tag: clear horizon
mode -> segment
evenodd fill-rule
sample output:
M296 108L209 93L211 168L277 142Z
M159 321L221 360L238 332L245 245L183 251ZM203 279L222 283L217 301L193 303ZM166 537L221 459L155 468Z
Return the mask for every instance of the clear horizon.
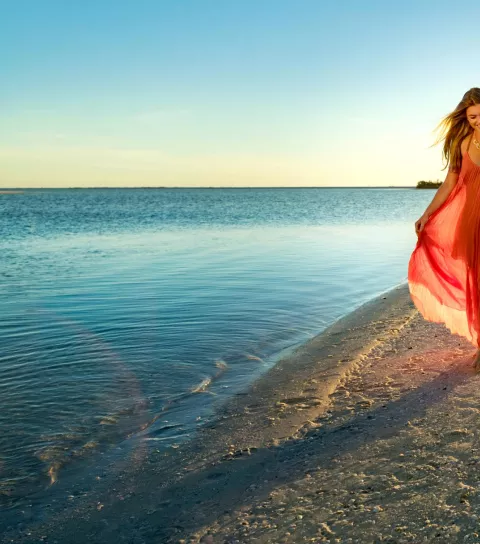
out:
M397 185L383 186L379 185L371 186L329 186L325 185L321 186L236 186L155 186L96 186L88 186L68 186L48 187L44 186L26 187L0 187L0 193L5 192L46 189L46 190L55 189L69 189L73 190L86 189L415 189L417 186L403 186Z
M413 187L421 180L444 180L440 146L432 147L435 127L476 82L476 36L469 34L464 13L449 2L428 0L391 5L375 0L347 0L340 4L310 0L302 2L265 0L228 5L217 0L187 1L177 4L151 1L127 2L99 1L67 6L59 0L27 0L5 6L0 36L0 53L4 79L0 94L0 189L106 187L217 188L242 187ZM469 7L469 20L480 11L480 7Z

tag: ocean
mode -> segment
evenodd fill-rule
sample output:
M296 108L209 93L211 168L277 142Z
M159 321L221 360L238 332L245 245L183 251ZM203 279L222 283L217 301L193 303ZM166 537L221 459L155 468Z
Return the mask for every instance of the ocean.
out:
M0 388L2 403L0 417L0 505L17 509L34 500L42 502L42 492L64 478L77 478L85 470L94 470L101 457L140 435L150 449L169 449L192 437L198 427L213 420L219 405L245 389L284 355L366 301L406 281L408 259L416 240L413 224L431 200L434 192L397 188L147 189L29 189L20 194L0 194L0 340Z

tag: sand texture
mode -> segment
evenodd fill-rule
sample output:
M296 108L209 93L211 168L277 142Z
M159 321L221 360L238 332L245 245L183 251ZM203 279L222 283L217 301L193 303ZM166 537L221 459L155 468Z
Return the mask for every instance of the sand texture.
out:
M302 542L363 543L480 542L480 447L477 430L480 423L480 375L475 373L470 362L475 350L466 340L450 334L443 325L426 322L414 309L405 286L372 301L292 353L242 395L232 400L222 411L217 422L205 428L195 440L155 459L151 454L82 496L82 500L36 522L12 525L1 542L94 543L298 543Z

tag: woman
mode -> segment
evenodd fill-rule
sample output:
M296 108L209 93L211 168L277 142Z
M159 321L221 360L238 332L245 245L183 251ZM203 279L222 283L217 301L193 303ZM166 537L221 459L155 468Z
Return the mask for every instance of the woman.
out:
M477 349L474 360L475 371L480 371L480 88L471 88L464 96L453 112L446 116L438 126L442 129L439 141L444 140L443 155L449 167L447 176L424 213L414 224L418 239L409 263L408 274L410 293L413 301L426 320L444 323L451 331L467 338Z

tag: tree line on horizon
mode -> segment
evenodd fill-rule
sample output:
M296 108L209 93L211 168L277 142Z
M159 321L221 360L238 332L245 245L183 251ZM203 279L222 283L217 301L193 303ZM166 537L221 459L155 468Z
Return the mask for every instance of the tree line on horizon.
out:
M442 182L439 180L435 181L419 181L416 186L417 189L424 189L437 188L441 186Z

